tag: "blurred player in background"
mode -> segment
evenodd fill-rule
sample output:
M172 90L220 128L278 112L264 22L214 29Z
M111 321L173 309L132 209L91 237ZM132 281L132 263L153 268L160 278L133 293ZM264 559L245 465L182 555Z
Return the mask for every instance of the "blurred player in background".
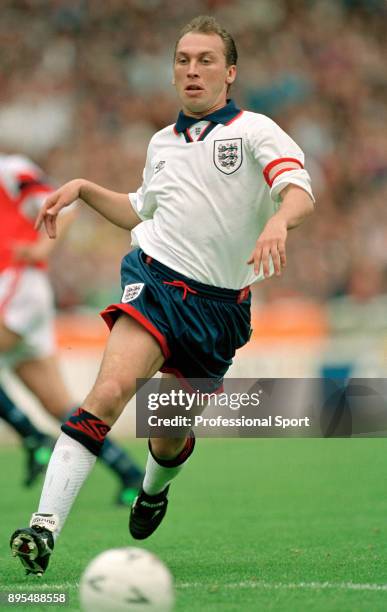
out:
M237 54L233 38L210 17L198 17L183 29L176 45L174 61L174 82L182 107L176 123L156 133L149 144L142 185L136 193L124 194L113 192L82 179L69 182L49 197L38 218L38 224L44 221L49 236L56 237L56 215L78 197L118 226L132 230L135 248L122 262L122 301L105 309L103 315L111 331L97 380L81 409L74 413L63 426L49 465L38 510L33 516L29 528L17 530L11 538L12 553L19 557L28 573L42 574L46 569L54 544L80 488L93 466L108 432L136 390L136 379L152 377L159 369L173 377L206 379L207 391L219 388L235 353L250 338L250 284L281 272L285 264L287 231L299 225L314 209L309 176L303 165L303 153L290 137L267 117L238 109L226 96L236 76ZM194 434L188 431L186 436L175 438L150 438L145 478L140 493L132 507L129 528L133 538L142 539L153 533L166 513L170 482L181 470L194 448Z
M54 189L42 170L27 158L17 155L0 155L0 367L9 367L49 413L61 421L74 409L74 403L65 385L55 352L54 325L55 314L53 293L47 274L47 260L56 243L34 228L34 221L45 199ZM32 484L40 472L47 466L54 440L41 432L15 404L0 385L0 416L21 436L27 455L27 469L24 483L28 486ZM141 483L142 473L124 451L108 439L100 458L119 476L121 484L117 499L118 503L131 504ZM59 235L63 237L76 212L71 207L59 219Z

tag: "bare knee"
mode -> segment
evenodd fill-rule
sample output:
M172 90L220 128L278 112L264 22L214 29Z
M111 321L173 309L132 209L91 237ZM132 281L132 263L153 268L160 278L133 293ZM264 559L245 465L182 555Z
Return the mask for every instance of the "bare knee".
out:
M185 446L186 438L151 438L151 443L152 451L157 458L162 459L171 459L176 457Z
M123 388L119 382L113 378L107 378L96 382L92 390L82 405L83 409L97 416L110 425L114 423L120 415L126 404L134 393L135 390L131 388Z

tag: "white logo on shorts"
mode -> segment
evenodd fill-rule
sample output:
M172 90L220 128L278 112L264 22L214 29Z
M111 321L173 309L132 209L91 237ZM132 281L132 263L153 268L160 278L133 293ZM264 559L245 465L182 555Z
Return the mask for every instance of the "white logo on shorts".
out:
M140 294L144 286L144 283L137 283L133 284L130 284L125 286L123 294L121 301L123 303L127 303L132 301L137 298Z

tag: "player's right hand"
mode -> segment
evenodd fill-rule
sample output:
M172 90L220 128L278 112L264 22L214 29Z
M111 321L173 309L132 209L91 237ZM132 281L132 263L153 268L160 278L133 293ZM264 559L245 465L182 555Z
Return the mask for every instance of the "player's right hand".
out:
M43 224L47 233L50 238L56 238L57 232L56 220L60 210L76 201L80 196L80 192L83 181L82 179L75 179L65 184L47 197L37 217L35 224L35 229L40 229Z

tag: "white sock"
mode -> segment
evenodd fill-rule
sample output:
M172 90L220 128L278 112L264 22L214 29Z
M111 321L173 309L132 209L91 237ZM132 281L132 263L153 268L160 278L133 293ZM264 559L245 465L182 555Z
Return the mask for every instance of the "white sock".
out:
M163 491L170 482L174 479L184 466L186 462L183 463L175 467L164 467L157 463L150 452L148 452L148 457L146 467L145 475L142 487L145 492L149 495L155 495Z
M49 514L53 514L58 517L59 523L54 532L54 539L58 536L64 524L72 505L76 498L81 487L95 464L97 457L93 454L81 444L62 432L56 444L48 466L38 509L38 513Z

